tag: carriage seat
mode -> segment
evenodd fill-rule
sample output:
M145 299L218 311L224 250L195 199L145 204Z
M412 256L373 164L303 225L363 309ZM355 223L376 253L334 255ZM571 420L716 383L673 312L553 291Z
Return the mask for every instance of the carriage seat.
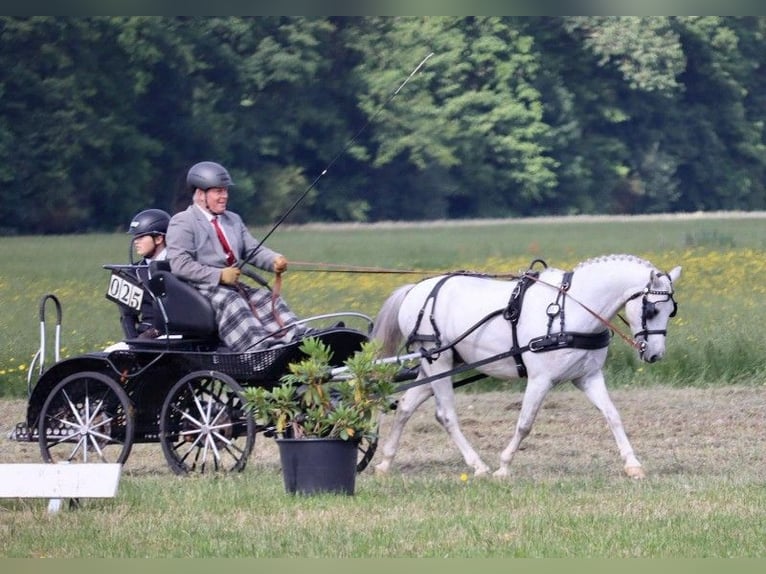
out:
M189 283L171 274L168 261L155 261L150 264L151 276L149 283L149 288L155 298L155 316L156 328L162 333L179 334L185 337L208 339L217 339L217 327L214 311L208 299Z

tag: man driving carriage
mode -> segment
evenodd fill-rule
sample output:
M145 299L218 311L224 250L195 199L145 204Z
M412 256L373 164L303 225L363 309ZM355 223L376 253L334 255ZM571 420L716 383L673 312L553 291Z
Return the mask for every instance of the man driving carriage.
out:
M186 180L187 189L192 195L192 204L185 210L175 214L170 220L166 236L168 260L173 274L189 282L201 292L212 304L220 338L227 347L236 352L247 352L278 343L288 342L299 336L305 329L295 324L297 317L289 308L283 298L264 288L256 288L239 281L243 261L264 270L280 274L287 269L288 263L284 256L262 245L252 236L239 215L227 209L229 190L234 184L227 170L220 164L208 160L194 165L188 170Z

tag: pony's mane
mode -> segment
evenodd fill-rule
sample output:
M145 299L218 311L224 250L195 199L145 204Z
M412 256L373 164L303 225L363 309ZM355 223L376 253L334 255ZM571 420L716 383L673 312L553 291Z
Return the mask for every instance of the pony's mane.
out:
M588 259L577 264L574 269L595 264L606 263L621 261L626 261L636 263L644 266L650 269L655 269L654 265L645 259L629 254L611 254L609 255L599 256Z

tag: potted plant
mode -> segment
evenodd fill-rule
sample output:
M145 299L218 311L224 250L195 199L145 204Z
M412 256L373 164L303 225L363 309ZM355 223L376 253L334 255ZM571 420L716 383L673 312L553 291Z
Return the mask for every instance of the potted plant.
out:
M305 356L304 360L289 365L289 372L280 379L281 384L270 389L265 387L250 387L244 390L245 407L252 411L258 424L273 427L279 450L286 490L291 493L308 494L325 491L354 494L358 448L361 441L377 442L378 416L390 408L395 376L399 368L396 364L376 361L380 345L374 341L368 341L333 374L331 349L319 339L311 337L304 340L300 348Z

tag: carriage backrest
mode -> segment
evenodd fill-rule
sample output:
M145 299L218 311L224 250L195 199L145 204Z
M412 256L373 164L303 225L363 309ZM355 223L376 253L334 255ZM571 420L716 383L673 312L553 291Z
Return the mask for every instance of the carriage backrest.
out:
M214 311L208 299L203 296L198 290L188 283L172 274L166 261L152 262L149 287L155 298L155 317L156 327L161 333L180 334L189 337L212 338L218 337Z

